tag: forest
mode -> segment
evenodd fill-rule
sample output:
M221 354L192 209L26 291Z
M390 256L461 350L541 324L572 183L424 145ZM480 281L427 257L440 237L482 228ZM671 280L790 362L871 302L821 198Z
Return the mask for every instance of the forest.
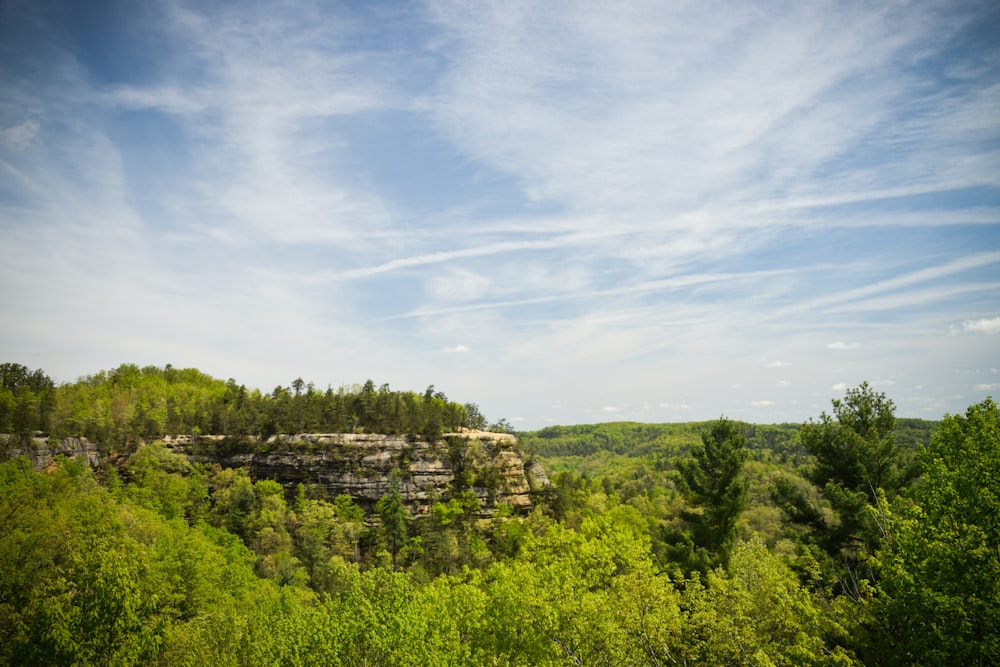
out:
M433 502L427 514L414 515L393 484L369 514L347 496L326 497L303 484L291 495L272 479L253 479L246 470L193 461L163 445L163 436L215 434L232 438L303 432L385 432L433 439L458 428L510 430L504 419L490 425L474 403L456 404L430 386L423 394L373 384L321 390L298 379L267 394L196 371L126 365L58 386L42 371L5 363L0 366L0 432L7 433L0 465L0 663L16 665L990 665L1000 663L1000 411L991 398L936 423L897 417L894 401L865 383L831 400L830 409L802 424L756 425L727 420L663 425L620 423L553 427L517 435L520 454L546 468L552 483L536 491L530 512L502 506L485 515L476 496L459 487ZM91 438L103 453L100 467L61 457L41 471L9 453L41 436Z
M235 439L251 434L265 440L271 435L309 432L350 433L416 434L431 438L460 427L483 429L489 426L475 403L458 404L430 385L423 393L391 390L387 384L377 386L370 380L359 386L320 389L300 378L266 393L229 381L215 379L197 370L127 364L58 386L41 370L31 370L18 363L0 363L0 432L28 439L36 431L58 437L73 436L89 438L108 449L127 448L140 440L149 440L169 434L208 434L228 436ZM489 428L504 431L505 423L501 420Z

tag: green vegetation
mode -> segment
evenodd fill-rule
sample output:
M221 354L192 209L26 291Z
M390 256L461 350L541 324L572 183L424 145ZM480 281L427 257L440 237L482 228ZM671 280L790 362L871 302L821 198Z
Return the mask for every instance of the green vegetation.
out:
M965 415L947 416L929 446L918 453L924 478L911 497L889 502L880 495L872 515L883 536L874 565L880 574L877 591L869 601L869 630L875 638L888 637L885 643L874 642L876 659L883 664L940 664L995 665L1000 654L1000 512L1000 411L991 399L969 407Z
M32 371L20 364L4 363L0 365L0 433L11 434L22 440L29 438L33 432L48 430L55 399L55 387L51 379L41 370Z
M880 497L895 498L917 474L913 461L916 451L902 448L896 441L894 405L884 394L874 392L865 382L858 388L848 390L844 400L833 400L833 416L823 413L818 423L810 421L800 432L801 442L814 458L814 464L805 474L833 512L825 515L820 505L811 501L801 487L781 479L775 486L773 496L792 521L808 528L807 539L821 548L829 569L839 570L839 583L848 594L860 596L859 583L871 579L871 574L858 571L868 567L868 561L882 537L868 508L879 503Z
M833 413L802 425L756 426L729 421L675 425L609 424L553 428L521 436L528 456L561 467L527 516L515 516L507 506L486 517L463 472L458 448L441 443L457 474L449 499L431 499L426 515L413 514L401 499L397 474L369 516L348 497L317 498L302 486L290 498L274 480L251 479L245 470L193 463L155 441L133 444L138 387L158 374L142 370L125 405L131 417L108 428L117 454L96 470L64 458L40 473L23 458L0 463L0 663L16 665L849 665L996 664L1000 658L1000 409L989 399L937 424L895 418L893 402L864 384L833 404ZM99 415L79 401L83 385L114 402L129 394L104 378L24 393L22 380L4 390L38 410L40 393L51 391L48 427L55 433L69 415ZM213 387L218 382L186 370L190 382L164 380L168 406L192 386ZM307 411L307 388L294 385L287 398L259 396L262 405ZM381 423L363 388L350 395L357 426ZM212 425L215 412L181 411L161 422Z
M115 451L132 451L140 440L150 441L168 435L215 434L237 439L250 434L264 440L273 434L367 432L389 434L418 434L432 439L459 428L485 429L488 424L476 404L457 404L430 385L424 393L391 390L387 384L377 387L371 380L358 387L321 390L299 378L286 387L277 387L269 393L249 389L232 379L223 382L194 369L163 368L125 364L57 387L41 370L32 371L19 364L0 364L0 433L15 434L24 441L36 430L58 437L85 437Z
M702 435L702 445L692 448L692 459L678 461L682 494L697 511L681 513L692 529L690 541L685 545L691 551L696 549L702 570L707 570L709 565L727 563L735 545L738 518L747 506L747 484L742 474L746 455L746 440L732 422L721 419Z

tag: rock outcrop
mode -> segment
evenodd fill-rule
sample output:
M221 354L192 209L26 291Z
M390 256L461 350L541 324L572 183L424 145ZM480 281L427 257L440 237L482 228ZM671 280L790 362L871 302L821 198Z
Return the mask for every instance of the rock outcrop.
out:
M414 436L371 434L305 434L274 436L263 442L250 436L237 442L222 436L167 436L162 439L167 447L195 462L231 468L246 468L253 479L273 479L281 484L291 498L300 483L323 496L349 495L358 505L370 512L377 501L389 491L389 475L392 470L400 471L399 491L415 513L425 513L436 500L447 500L459 492L471 491L479 498L485 516L493 513L498 504L510 505L517 512L527 512L532 506L532 494L550 482L540 464L524 460L516 448L516 438L508 434L464 430L433 441ZM52 439L38 435L27 446L11 436L0 436L0 444L8 457L26 456L37 471L45 468L59 454L82 459L94 469L102 463L97 446L84 438Z
M477 431L464 431L445 435L434 441L412 436L372 434L304 434L271 437L263 444L250 439L226 450L223 439L211 436L193 439L189 435L163 438L167 446L195 461L235 468L246 468L253 479L272 479L282 484L290 496L300 483L329 497L345 494L370 512L377 501L389 491L389 473L396 468L401 474L399 492L416 513L425 513L433 502L450 498L457 492L467 490L479 497L485 515L489 515L501 502L523 513L532 507L532 493L550 483L541 465L524 460L515 448L516 440L512 435Z
M50 465L56 456L61 455L76 459L81 459L92 468L96 468L100 463L100 455L97 445L84 438L73 437L61 439L50 438L40 434L36 434L27 442L16 436L4 434L0 436L0 451L5 453L0 458L16 458L22 455L30 461L35 470L43 470L46 466Z

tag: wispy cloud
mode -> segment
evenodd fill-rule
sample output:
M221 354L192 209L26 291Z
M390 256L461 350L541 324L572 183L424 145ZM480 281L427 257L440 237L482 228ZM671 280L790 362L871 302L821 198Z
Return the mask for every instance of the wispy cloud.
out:
M63 376L119 363L123 354L140 361L186 363L268 386L312 369L320 385L374 378L423 387L430 381L533 424L545 423L557 395L563 422L604 413L581 388L600 380L609 407L639 405L683 385L685 399L616 413L646 418L712 417L728 407L752 419L795 419L829 392L834 356L842 378L910 377L951 397L972 383L940 380L944 368L985 369L995 355L998 303L996 230L1000 223L997 46L969 40L969 30L998 15L980 3L816 4L753 7L714 0L695 4L459 1L370 6L311 2L216 4L178 0L98 13L86 30L40 4L20 3L0 27L0 302L2 346ZM794 386L801 405L758 399L777 387ZM920 403L959 412L955 398Z
M339 273L332 273L321 276L317 280L340 281L369 277L402 269L447 263L466 259L477 258L500 254L557 248L561 248L571 245L592 242L592 236L572 234L553 239L503 242L448 251L443 251L391 260L378 265L356 269Z
M687 288L751 280L765 276L780 275L784 271L767 271L761 272L722 274L697 274L644 282L606 289L575 290L568 292L556 292L533 297L505 301L485 302L475 304L432 309L422 309L386 318L391 319L438 316L446 314L482 310L490 310L571 300L590 299L597 297L608 297L670 292Z
M903 12L812 6L771 14L711 6L636 7L625 12L598 5L574 5L572 11L556 2L529 11L517 4L491 4L486 12L471 12L452 2L435 2L433 15L445 29L444 51L456 55L435 109L442 126L475 156L521 177L543 196L590 210L636 211L637 207L679 210L705 194L759 200L762 194L802 190L790 170L815 169L873 135L889 119L897 120L897 106L914 80L888 75L896 57L938 30L933 10L923 6ZM952 116L963 112L980 119L990 100L974 98L942 100ZM919 150L912 133L926 137L939 127L919 116L907 126L909 150ZM668 184L653 201L636 193L649 194L651 182ZM825 181L836 188L853 169ZM858 197L854 183L842 190Z
M38 131L40 127L39 123L34 120L27 120L15 125L0 129L0 142L13 149L19 151L25 150L38 141Z

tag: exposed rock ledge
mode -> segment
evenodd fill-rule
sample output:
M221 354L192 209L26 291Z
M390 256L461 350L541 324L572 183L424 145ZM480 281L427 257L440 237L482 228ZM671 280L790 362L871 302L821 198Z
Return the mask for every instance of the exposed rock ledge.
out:
M263 443L252 437L236 442L223 436L167 436L162 439L166 446L194 461L230 468L246 467L253 479L271 479L280 482L291 496L300 482L330 497L345 493L370 512L378 500L389 491L389 471L399 469L402 474L400 492L416 513L426 512L433 501L450 499L458 489L468 489L480 498L484 515L490 515L499 503L511 505L516 511L525 512L532 507L532 493L549 484L545 470L536 462L526 462L515 448L516 438L509 434L464 430L431 442L415 436L372 434L304 434L273 436ZM98 446L84 438L57 439L36 435L26 447L10 436L0 435L0 447L9 457L26 456L36 470L44 469L59 454L82 459L92 468L102 464Z
M31 438L30 445L24 445L20 438L7 434L0 434L0 460L22 456L26 457L31 463L35 470L42 470L52 463L55 456L64 455L73 459L81 459L92 468L100 466L100 456L97 445L84 438L69 437L59 440L38 434Z
M527 511L532 505L532 493L550 482L539 463L526 463L514 447L516 440L513 435L476 431L464 431L445 435L433 442L411 436L374 434L303 434L270 437L262 448L253 439L226 453L204 454L201 443L223 438L202 436L197 443L189 436L164 437L165 445L187 455L191 460L248 469L252 478L277 480L292 494L299 483L322 490L325 495L347 494L369 512L389 488L389 471L399 469L402 474L400 492L417 513L426 512L432 501L449 499L457 488L466 487L480 498L485 514L490 514L498 503L508 504L518 511Z

